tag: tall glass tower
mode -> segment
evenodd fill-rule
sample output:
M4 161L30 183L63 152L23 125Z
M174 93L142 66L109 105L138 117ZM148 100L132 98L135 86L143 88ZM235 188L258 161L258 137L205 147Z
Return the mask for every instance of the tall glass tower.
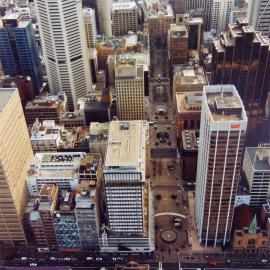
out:
M18 75L29 75L32 79L37 95L42 84L42 77L41 58L39 57L38 48L35 40L34 31L32 27L31 21L23 20L20 14L15 13L5 15L0 23L0 58L3 68L5 75L15 76Z

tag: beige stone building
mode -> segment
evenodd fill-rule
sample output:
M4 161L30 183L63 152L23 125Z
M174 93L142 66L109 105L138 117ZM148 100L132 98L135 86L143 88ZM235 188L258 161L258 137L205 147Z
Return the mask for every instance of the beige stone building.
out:
M176 65L175 67L174 65L173 86L173 94L175 95L176 92L189 92L202 91L204 85L208 85L208 80L205 74L203 67L199 66L183 65Z
M120 36L128 34L129 31L136 32L137 32L138 20L138 13L137 6L135 2L122 2L120 3L114 3L112 9L112 19L113 35L116 36Z
M200 92L186 92L182 93L176 93L175 98L175 123L178 137L181 138L182 131L185 129L199 129L200 127L201 110L202 102L202 93Z
M130 59L117 59L116 63L115 72L115 89L116 93L117 113L119 120L140 120L144 119L144 65L137 65L135 59Z
M18 247L20 244L27 245L27 243L22 223L23 214L28 200L27 191L25 181L25 177L27 173L27 169L33 158L33 154L21 103L18 91L16 88L2 88L0 91L0 172L0 244L7 246L9 245Z
M232 247L233 245L233 250L238 253L264 253L268 250L269 246L269 233L265 230L261 230L257 225L256 215L255 215L249 227L244 228L241 230L235 230L234 233Z

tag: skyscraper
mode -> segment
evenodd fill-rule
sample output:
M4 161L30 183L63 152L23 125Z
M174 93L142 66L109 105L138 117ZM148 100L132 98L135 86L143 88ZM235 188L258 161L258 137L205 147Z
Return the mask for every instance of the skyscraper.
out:
M86 39L88 48L94 48L95 46L96 39L97 33L96 21L95 16L95 10L94 10L90 8L84 8L83 10L84 24Z
M203 96L200 131L200 137L198 158L196 184L196 192L195 196L196 200L196 220L200 242L206 245L213 244L215 247L218 243L225 245L230 239L235 200L239 177L247 124L247 118L245 110L240 97L236 89L233 85L213 85L211 86L205 86L203 90Z
M120 120L140 120L144 119L144 65L137 64L135 59L124 58L120 58L116 60L115 75L115 84L117 108L117 114Z
M188 13L193 16L198 17L202 17L203 19L204 29L209 30L210 30L211 16L212 4L213 0L185 0L185 13Z
M27 75L31 77L34 85L36 94L38 94L42 83L42 77L41 58L40 58L32 26L31 21L22 20L22 16L16 13L12 13L4 16L0 23L0 59L5 75L9 75L13 76L20 75Z
M104 248L109 247L111 251L116 251L121 250L121 246L124 250L144 252L150 252L154 249L153 242L153 214L152 195L149 181L146 177L146 172L149 160L149 127L147 121L112 121L110 125L108 144L103 175L104 175L105 193L107 208L109 231L108 240L103 243Z
M55 93L62 91L66 93L68 101L69 109L72 110L75 108L77 99L86 95L88 91L91 91L91 75L87 51L87 45L86 41L83 21L81 1L73 0L68 1L56 0L50 0L46 1L40 0L36 0L36 9L44 58L47 72L50 90Z
M270 37L270 0L249 0L248 7L248 16L249 24L253 26L256 30L261 31L263 35Z
M219 39L214 40L213 53L213 63L212 84L234 84L237 88L248 114L249 121L247 139L248 146L256 145L259 138L256 128L260 127L264 114L267 95L270 89L270 65L270 38L264 37L253 29L253 27L249 26L246 20L238 19L235 24L230 25L228 33L222 33Z
M98 15L99 27L100 33L101 33L108 37L112 37L112 22L111 18L112 2L111 0L98 0L97 3Z
M138 11L137 6L135 2L124 2L122 3L113 3L112 10L112 17L113 35L116 36L127 35L129 31L135 32L136 33L137 32L138 22Z
M0 216L0 243L7 246L9 245L18 247L20 243L27 244L25 235L22 224L23 213L28 200L27 191L25 183L25 175L26 177L28 167L33 157L33 155L28 132L19 95L18 90L14 88L0 88L0 136L1 140L0 149Z
M246 147L245 152L243 163L243 170L249 185L250 202L249 205L251 206L260 208L265 204L270 194L270 147Z
M224 30L227 30L230 20L230 16L232 9L233 11L234 4L234 0L213 0L212 2L211 15L212 20L211 23L211 28L217 30L215 31L220 32Z

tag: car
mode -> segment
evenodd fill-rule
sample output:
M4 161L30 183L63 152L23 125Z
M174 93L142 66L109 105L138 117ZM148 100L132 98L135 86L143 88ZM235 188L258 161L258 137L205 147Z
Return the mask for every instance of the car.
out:
M209 260L208 264L211 266L216 266L217 265L216 261L212 260Z
M180 223L183 221L179 218L174 218L174 221Z
M69 257L65 257L64 260L67 261L71 260L71 258Z
M37 263L30 263L31 268L32 267L36 267L37 265Z
M21 260L24 261L28 260L28 258L26 257L21 257Z
M89 257L91 256L87 257L86 258L87 261L92 261L93 259L93 257Z
M179 222L175 223L174 222L174 226L178 228L182 227L181 226L181 223L177 223Z
M262 259L261 262L263 263L267 263L269 261L266 259Z
M102 261L103 260L102 257L96 257L96 261Z
M50 257L50 260L57 260L56 257Z

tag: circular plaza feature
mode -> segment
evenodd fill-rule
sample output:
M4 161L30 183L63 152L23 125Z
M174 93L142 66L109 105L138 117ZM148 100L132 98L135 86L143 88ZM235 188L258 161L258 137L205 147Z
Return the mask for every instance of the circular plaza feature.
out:
M168 132L160 131L162 132L158 132L156 135L156 136L160 143L166 143L168 141L169 137L169 136Z
M179 238L179 236L177 232L175 230L171 229L165 229L160 232L160 238L163 242L171 244L175 243Z

